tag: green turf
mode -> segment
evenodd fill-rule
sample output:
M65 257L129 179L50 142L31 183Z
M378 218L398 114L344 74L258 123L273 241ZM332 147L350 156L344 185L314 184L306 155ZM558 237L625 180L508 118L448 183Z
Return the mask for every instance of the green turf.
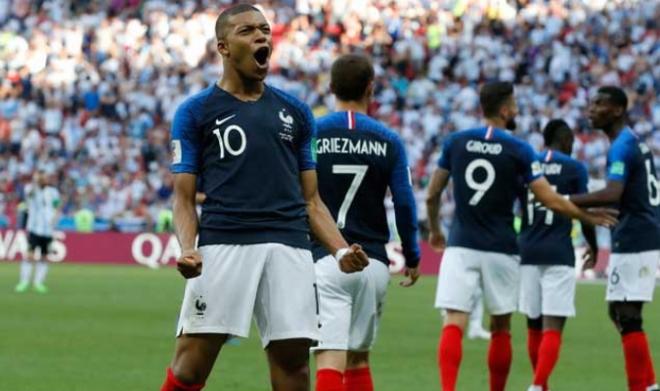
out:
M17 263L0 263L0 287L4 292L0 297L0 391L103 391L158 390L173 349L175 322L184 283L173 269L155 271L136 267L54 265L47 281L51 292L44 296L33 292L19 294L12 292L18 273ZM435 355L440 322L439 313L432 308L435 286L435 278L423 278L416 287L404 289L393 283L390 289L379 340L374 351L372 367L377 391L439 390ZM603 285L579 285L577 302L579 317L568 324L560 361L551 382L553 390L564 391L580 390L623 391L625 386L621 349L618 336L606 319ZM239 346L226 346L206 390L269 390L265 361L255 332ZM458 389L464 391L482 391L487 389L485 358L487 343L479 341L466 341ZM531 376L525 348L524 320L517 316L514 321L514 360L508 390L526 390ZM656 359L660 363L660 304L656 303L646 307L646 326Z

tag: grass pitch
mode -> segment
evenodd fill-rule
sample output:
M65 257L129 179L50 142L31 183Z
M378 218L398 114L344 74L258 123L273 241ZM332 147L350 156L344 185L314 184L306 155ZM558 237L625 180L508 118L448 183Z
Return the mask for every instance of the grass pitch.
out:
M12 291L18 277L18 263L2 262L0 266L0 360L0 390L25 391L158 391L173 350L175 323L185 283L173 269L151 271L140 267L53 265L47 282L51 292L45 296L32 292L17 294ZM433 309L435 278L425 277L414 287L405 289L398 286L399 277L394 277L390 288L379 338L372 357L372 368L377 391L439 390L436 360L437 339L441 326L439 313ZM603 285L579 285L577 298L578 318L568 321L559 363L551 380L551 389L559 391L587 390L620 391L626 389L621 348L618 335L607 319ZM206 390L269 391L266 365L257 334L254 330L249 339L241 341L240 346L225 346L207 386ZM487 391L486 341L465 341L458 389L465 391ZM521 315L514 318L514 360L507 390L525 390L531 380L531 371L527 356L525 322ZM646 326L656 363L660 363L660 305L657 301L645 308Z

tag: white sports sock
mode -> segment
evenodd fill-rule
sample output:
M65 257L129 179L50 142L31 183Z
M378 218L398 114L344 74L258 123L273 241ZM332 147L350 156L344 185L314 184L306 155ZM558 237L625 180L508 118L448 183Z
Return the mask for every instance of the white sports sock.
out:
M19 281L21 284L25 283L29 283L32 272L33 266L33 262L32 262L28 260L23 260L21 261L20 270L20 281Z
M35 285L43 284L45 280L47 274L48 268L48 261L38 261L36 265L36 268L34 280Z
M469 323L470 327L480 328L483 329L483 319L484 311L483 300L480 294L476 300L474 306L470 315Z

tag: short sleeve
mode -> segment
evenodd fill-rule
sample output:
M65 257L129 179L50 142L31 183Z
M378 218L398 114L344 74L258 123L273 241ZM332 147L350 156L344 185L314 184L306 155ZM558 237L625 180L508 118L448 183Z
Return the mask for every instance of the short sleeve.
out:
M316 169L315 150L314 151L316 135L316 121L309 107L305 104L303 104L300 109L302 113L303 119L301 134L301 139L299 145L298 158L299 170L301 171Z
M625 181L628 175L629 169L627 160L628 152L625 143L615 143L608 152L607 167L607 179L614 181Z
M450 157L451 146L453 141L453 137L449 136L444 140L439 159L438 160L438 167L442 168L448 171L451 171L451 155Z
M542 166L539 160L537 155L531 146L526 143L519 141L519 155L521 163L521 167L522 175L526 183L530 183L542 177L543 175L543 171Z
M201 146L200 137L190 105L190 101L185 101L177 110L174 117L171 130L171 143L172 163L170 168L173 173L197 173L199 166Z

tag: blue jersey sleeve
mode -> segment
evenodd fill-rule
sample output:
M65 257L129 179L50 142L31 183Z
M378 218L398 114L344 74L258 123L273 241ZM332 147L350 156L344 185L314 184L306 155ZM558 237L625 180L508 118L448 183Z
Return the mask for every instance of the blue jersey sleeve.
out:
M311 170L316 168L315 154L313 149L316 136L316 122L310 109L306 104L303 104L301 108L303 119L302 132L299 152L298 156L299 168L300 171Z
M537 155L531 146L524 142L517 140L518 146L518 154L521 164L522 175L526 183L530 183L542 177L543 175L543 169Z
M589 179L587 170L584 164L578 162L577 165L578 176L576 193L579 194L588 193L588 183Z
M623 143L614 143L608 153L607 166L607 180L618 181L624 182L627 179L629 171L628 163L628 158L630 155L627 144Z
M451 145L453 137L449 136L444 140L440 156L438 160L438 167L442 168L448 171L451 171L450 156Z
M420 251L417 238L418 224L416 206L405 149L400 140L396 139L395 143L396 149L394 168L391 175L389 186L392 193L395 212L396 224L398 232L402 242L403 253L405 258L407 267L417 267L420 260Z
M175 114L171 129L171 141L172 157L171 172L176 173L198 173L201 149L200 135L197 129L191 106L190 101L186 101L180 105Z

